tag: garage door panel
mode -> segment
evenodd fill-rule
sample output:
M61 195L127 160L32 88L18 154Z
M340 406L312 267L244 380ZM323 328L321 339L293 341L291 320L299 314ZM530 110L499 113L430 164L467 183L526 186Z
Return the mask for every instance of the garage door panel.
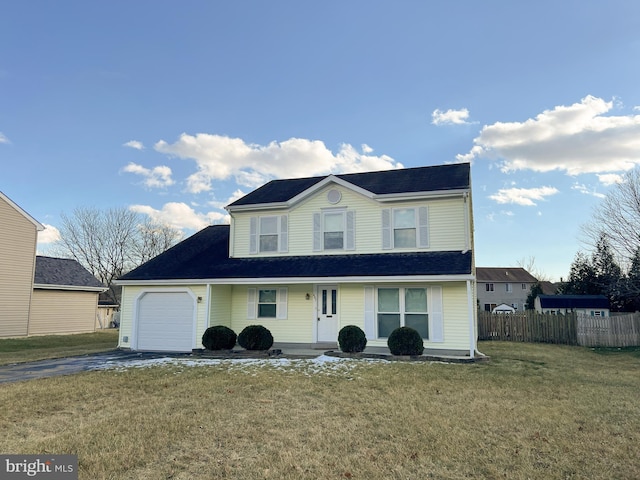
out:
M138 350L191 351L193 344L193 327L195 306L193 298L186 292L151 292L144 295L139 301L138 316Z

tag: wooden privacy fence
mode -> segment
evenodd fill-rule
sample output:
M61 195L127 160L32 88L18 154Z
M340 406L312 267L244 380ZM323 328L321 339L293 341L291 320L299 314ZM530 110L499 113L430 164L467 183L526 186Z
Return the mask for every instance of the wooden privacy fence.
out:
M608 317L595 317L584 315L578 315L577 322L577 339L579 345L590 346L619 347L640 346L640 313L631 314Z
M478 340L494 340L547 343L554 343L574 345L614 347L640 346L640 313L608 317L595 317L572 313L564 315L542 314L531 311L520 312L511 314L494 314L480 310L478 314Z
M573 345L577 344L576 325L576 314L560 315L540 314L532 310L523 312L504 314L494 314L490 312L480 311L478 315L478 340L497 340L527 342L554 343L569 344Z

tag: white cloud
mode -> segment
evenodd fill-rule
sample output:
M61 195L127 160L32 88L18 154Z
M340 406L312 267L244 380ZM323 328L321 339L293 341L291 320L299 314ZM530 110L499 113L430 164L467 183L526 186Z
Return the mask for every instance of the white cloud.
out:
M580 193L589 195L593 196L597 198L605 198L605 195L594 190L589 188L584 184L575 183L571 188L580 192Z
M218 212L210 212L206 214L197 213L185 203L171 202L165 204L160 211L149 206L143 205L133 205L129 207L132 211L149 216L151 220L157 223L171 226L178 229L184 229L197 231L213 223L229 223L229 216Z
M123 146L131 148L138 150L142 150L145 148L142 142L134 140L132 140L123 144Z
M640 115L605 116L613 107L613 101L607 102L600 98L587 96L578 103L568 106L557 106L523 122L497 123L483 127L478 137L473 140L475 144L469 153L456 156L459 161L469 161L479 157L500 161L502 172L508 172L527 169L540 172L546 172L555 170L564 171L571 175L590 173L627 171L640 163Z
M515 215L513 211L507 210L503 210L500 212L502 215L509 216L511 216L510 217Z
M597 175L601 183L606 186L610 186L615 184L622 183L624 182L624 178L622 175L616 174L599 174Z
M536 204L534 200L538 201L543 200L547 197L558 193L557 188L545 186L546 187L533 188L529 189L519 188L500 189L497 193L488 197L500 204L516 204L526 206L535 206Z
M457 124L466 124L469 117L469 113L468 109L464 108L459 110L454 110L450 109L445 112L438 109L434 110L432 114L432 124L436 125Z
M60 239L60 233L58 229L54 226L46 224L42 225L46 228L42 231L39 231L37 235L37 244L50 244L55 242Z
M9 144L10 142L8 138L1 132L0 133L0 144L5 143L5 144Z
M159 166L149 169L132 162L122 169L124 172L136 174L144 177L143 184L149 188L161 188L173 185L175 183L171 176L172 176L172 172L170 168L166 166Z
M184 133L175 143L170 144L162 140L156 143L154 147L158 152L184 159L193 159L196 163L198 171L187 178L187 190L193 194L211 190L211 185L214 180L226 180L233 177L239 185L253 188L275 178L296 178L337 173L349 173L400 168L404 166L387 155L378 156L370 155L372 151L369 146L363 146L362 152L357 151L350 145L344 143L336 154L332 153L322 141L294 138L281 142L272 142L267 145L246 144L242 139L210 134L202 134L191 135Z

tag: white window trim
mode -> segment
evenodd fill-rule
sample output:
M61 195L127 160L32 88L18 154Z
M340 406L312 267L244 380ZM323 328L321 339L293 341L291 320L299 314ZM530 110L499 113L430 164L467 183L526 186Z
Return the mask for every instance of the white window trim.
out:
M427 296L427 304L428 326L429 338L423 339L429 342L444 342L444 327L442 286L411 285L388 285L382 284L369 287L365 287L365 332L368 338L374 340L381 340L387 337L379 337L378 332L378 289L400 289L400 313L401 317L400 326L404 325L404 290L408 288L422 288L426 290Z
M417 206L413 207L398 207L382 210L382 249L396 249L403 250L422 249L429 248L430 244L429 233L429 214L427 206ZM415 213L415 220L416 242L416 247L396 247L394 244L394 224L395 212L401 210L409 210L413 209Z
M288 318L288 287L267 286L262 287L252 287L247 289L247 319L258 319L266 321ZM259 291L262 290L276 290L276 317L258 317L258 307Z
M284 253L288 252L288 215L284 214L285 215L268 215L250 218L249 253L254 254L262 253L267 254ZM262 234L260 230L261 220L267 218L276 218L277 230L276 228L277 242L277 249L274 251L260 251L260 238Z
M334 252L355 250L356 246L355 241L355 211L343 207L338 208L327 208L313 214L313 251ZM325 236L324 223L324 217L328 214L342 214L343 218L343 248L325 248L324 240Z

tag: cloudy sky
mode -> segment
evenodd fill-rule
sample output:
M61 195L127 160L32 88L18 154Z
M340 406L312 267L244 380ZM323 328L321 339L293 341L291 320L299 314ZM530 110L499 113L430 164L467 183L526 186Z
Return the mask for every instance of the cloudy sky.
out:
M476 255L477 266L515 266L521 260L535 258L536 268L554 279L566 277L575 253L582 248L580 227L624 172L640 164L640 2L579 0L524 2L460 0L456 2L333 0L320 2L239 0L234 2L145 0L100 2L32 0L5 2L0 18L0 190L47 227L40 239L40 253L54 240L61 213L71 214L76 207L126 207L192 233L209 224L227 221L225 205L271 179L465 162L472 162Z

